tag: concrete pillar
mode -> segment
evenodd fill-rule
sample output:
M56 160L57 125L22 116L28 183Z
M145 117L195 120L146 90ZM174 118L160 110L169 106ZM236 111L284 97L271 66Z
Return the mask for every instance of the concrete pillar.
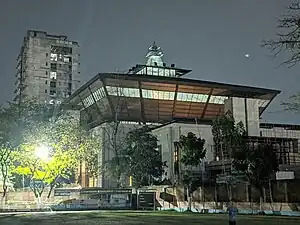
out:
M169 167L170 168L169 171L170 175L169 176L172 183L174 183L175 179L174 174L174 144L173 131L172 126L170 126L168 132L168 136L169 150L171 157L170 156Z
M242 122L248 135L251 136L259 136L260 134L259 119L259 100L255 99L239 98L234 97L226 100L224 106L224 111L226 112L231 111L235 120L236 123L241 122Z
M249 202L249 184L247 183L246 182L245 187L246 201L247 202Z
M284 181L284 190L285 198L285 202L288 202L288 195L287 190L288 192L287 187L287 183L288 182Z

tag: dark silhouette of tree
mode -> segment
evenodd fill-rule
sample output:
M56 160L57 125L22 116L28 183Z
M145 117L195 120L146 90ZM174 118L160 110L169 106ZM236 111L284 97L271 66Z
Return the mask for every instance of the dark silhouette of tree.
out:
M234 158L233 162L234 168L238 171L243 173L246 177L249 183L260 191L260 198L262 199L264 196L264 189L269 183L272 175L279 171L279 166L276 155L276 151L271 144L260 144L252 149L248 147L243 150L235 151L233 156ZM271 187L269 187L270 193L271 191Z
M287 9L287 13L278 20L278 28L279 32L277 34L275 39L267 40L263 41L262 46L270 50L275 57L282 52L286 52L291 55L288 59L283 61L281 65L286 65L289 67L296 65L300 60L300 1L298 0L292 3ZM292 110L290 111L300 112L300 93L295 93L297 94L291 96L287 101L282 104L286 110Z
M161 153L158 149L158 141L157 137L152 134L147 127L143 127L132 131L127 134L124 143L125 148L120 149L119 153L118 158L114 157L110 163L113 165L119 165L123 175L129 178L131 175L133 182L133 186L138 187L149 185L161 182L162 177L165 173L166 163L162 161L162 157Z
M202 160L206 157L205 140L200 137L197 137L194 133L190 132L186 135L181 135L178 142L175 143L177 151L179 150L178 154L179 158L175 165L177 172L179 176L179 180L184 186L188 191L187 196L188 194L188 198L198 186L201 182L194 176L193 172L193 168L197 167L201 164ZM189 211L191 206L191 200L189 197ZM182 171L180 168L180 164L184 165L183 166Z
M286 65L290 67L294 66L296 64L300 61L300 53L299 49L300 45L300 1L296 1L289 6L285 15L278 19L278 28L279 32L277 34L275 39L267 40L263 41L262 46L268 49L276 56L283 51L290 53L291 57L283 62L282 65Z
M229 199L232 200L232 186L235 179L236 171L235 171L232 163L235 152L239 151L243 152L246 147L246 143L244 137L246 133L244 126L242 122L236 123L231 112L229 110L225 115L217 117L213 122L212 131L214 143L214 149L216 153L216 160L222 160L222 172L221 176L225 176L225 181ZM229 174L226 170L226 165L230 165L230 169Z

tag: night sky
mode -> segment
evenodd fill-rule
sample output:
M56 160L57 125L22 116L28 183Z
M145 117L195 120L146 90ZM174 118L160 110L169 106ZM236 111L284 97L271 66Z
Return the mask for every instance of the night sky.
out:
M293 123L300 123L300 116L290 113L284 112L280 103L299 90L298 84L300 80L299 65L291 68L277 66L289 55L282 55L276 59L272 58L267 50L260 47L262 39L274 38L277 31L276 26L276 19L285 12L285 8L293 1L289 0L146 0L29 0L1 0L0 5L0 70L1 74L0 91L0 103L13 99L16 61L24 35L28 29L34 29L46 31L50 33L67 35L71 40L79 41L81 48L81 68L82 82L86 81L99 72L111 72L128 69L138 63L144 63L147 49L155 40L164 51L167 64L175 63L177 67L187 68L193 70L189 77L199 79L272 88L282 90L283 93L276 98L264 114L264 118L266 122ZM250 59L244 56L249 53Z

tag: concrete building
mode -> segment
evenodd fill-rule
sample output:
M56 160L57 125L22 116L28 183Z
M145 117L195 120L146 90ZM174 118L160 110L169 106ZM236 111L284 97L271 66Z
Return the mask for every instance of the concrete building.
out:
M17 64L15 97L13 101L17 102L29 99L36 98L39 103L53 104L58 103L58 104L65 98L69 97L80 85L79 56L79 45L77 42L68 40L67 36L49 34L42 31L29 30L24 38L23 44L17 59Z
M300 155L299 148L300 132L284 125L280 127L261 123L260 119L264 111L280 91L276 90L206 81L183 78L183 76L192 70L176 68L174 64L168 65L164 62L162 50L155 43L150 47L146 57L146 62L143 66L139 64L133 67L126 73L101 73L97 75L77 90L65 103L72 107L80 108L81 122L89 127L93 132L97 132L101 136L102 146L99 152L99 161L100 165L114 156L114 149L110 146L113 130L117 121L119 125L116 134L118 148L122 147L123 139L127 132L131 130L147 124L153 128L153 133L158 137L163 161L167 161L168 166L167 177L171 182L175 182L174 165L178 157L175 149L174 142L178 141L181 134L192 132L200 136L206 140L207 155L204 164L194 169L195 173L205 174L207 178L216 180L218 174L222 173L222 166L228 163L228 155L221 155L214 147L211 125L214 119L230 110L237 122L242 121L245 126L249 142L253 143L264 142L271 142L277 150L278 161L284 173L287 168L293 169L300 165ZM116 184L102 169L96 183L100 187L111 187ZM82 175L86 177L83 186L90 186L88 176ZM290 173L286 173L288 179L293 178Z

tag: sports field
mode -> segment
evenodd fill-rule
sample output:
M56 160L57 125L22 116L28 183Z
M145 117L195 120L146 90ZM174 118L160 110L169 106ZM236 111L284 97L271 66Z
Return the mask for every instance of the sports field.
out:
M131 225L135 224L152 225L164 225L168 224L177 225L219 225L228 224L226 215L205 215L194 213L159 212L117 212L81 212L79 213L73 213L69 214L61 213L37 214L6 215L0 215L0 224L11 225L61 225L65 224L72 225L82 225L86 224L91 225L109 225L114 224ZM295 225L300 223L300 218L295 218L263 216L238 216L238 220L237 224L246 225L254 225L270 224L274 225L278 224L291 225Z

